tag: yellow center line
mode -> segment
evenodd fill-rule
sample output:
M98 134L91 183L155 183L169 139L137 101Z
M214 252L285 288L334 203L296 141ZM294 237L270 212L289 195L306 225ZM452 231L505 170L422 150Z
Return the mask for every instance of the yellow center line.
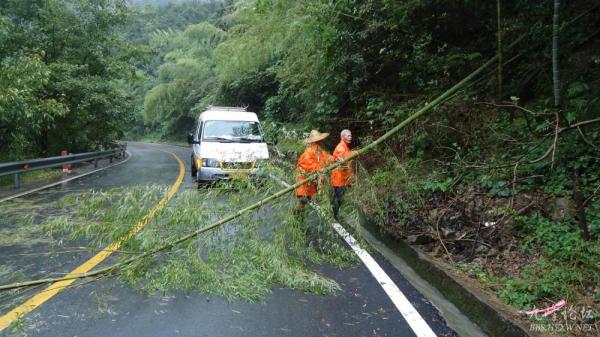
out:
M168 191L166 196L133 227L128 234L116 241L69 273L66 277L76 276L88 272L107 258L113 251L118 250L124 241L130 238L137 233L165 206L178 190L184 178L185 172L185 167L181 159L175 154L171 152L166 152L173 156L178 162L179 166L179 174L175 182ZM9 326L16 320L35 309L77 280L74 278L69 280L59 281L52 284L32 297L24 303L7 313L0 318L0 332Z

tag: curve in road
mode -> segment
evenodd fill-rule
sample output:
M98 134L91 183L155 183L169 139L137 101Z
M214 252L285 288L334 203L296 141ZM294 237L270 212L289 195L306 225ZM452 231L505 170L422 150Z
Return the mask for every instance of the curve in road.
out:
M139 232L155 215L159 211L165 206L178 190L182 183L185 175L185 167L182 160L175 153L169 152L178 162L179 166L179 173L177 178L167 193L155 207L147 214L131 229L127 235L110 245L69 273L65 278L71 278L65 280L53 283L45 289L38 293L22 304L0 317L0 332L9 326L13 322L35 309L73 283L77 278L80 275L88 272L103 261L121 246L122 242Z

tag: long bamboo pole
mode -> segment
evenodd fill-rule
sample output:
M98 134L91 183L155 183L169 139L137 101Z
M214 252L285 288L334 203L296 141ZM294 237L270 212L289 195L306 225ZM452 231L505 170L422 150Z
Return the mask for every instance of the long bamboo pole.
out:
M4 285L0 286L0 291L24 287L73 279L90 277L115 271L119 268L173 247L177 245L239 217L243 214L254 209L261 207L272 201L281 197L294 190L298 187L318 178L320 174L328 172L353 159L375 148L380 144L394 135L407 125L434 107L442 103L449 97L465 86L466 84L497 61L497 55L496 55L455 85L434 100L423 107L370 144L359 150L342 161L330 165L321 172L312 174L305 179L283 189L278 192L215 222L178 239L155 249L127 259L107 267L90 272L58 278L48 278ZM521 41L527 34L523 34L506 49L511 48Z
M560 0L554 0L553 26L552 47L553 83L554 105L556 107L560 107L561 103L560 83L559 64L558 50L559 46L559 22Z

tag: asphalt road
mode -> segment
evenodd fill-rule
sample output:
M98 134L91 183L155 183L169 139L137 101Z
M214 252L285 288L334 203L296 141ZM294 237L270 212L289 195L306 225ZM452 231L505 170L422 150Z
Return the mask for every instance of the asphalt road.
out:
M342 270L326 265L318 267L318 272L337 281L344 291L336 296L319 296L276 287L263 303L230 302L218 296L208 297L200 293L188 292L148 295L131 288L114 279L108 279L87 283L78 282L64 290L21 318L11 328L0 331L0 336L184 336L417 336L368 269L362 264L354 268ZM186 165L186 176L180 189L197 189L189 173L189 149L162 145L130 143L128 149L133 157L126 163L56 187L12 201L0 204L0 244L0 283L4 284L27 278L37 278L69 272L94 254L74 251L70 254L41 255L36 253L48 252L52 244L44 228L35 223L54 213L53 206L44 206L70 193L124 186L155 184L171 185L177 179L179 164L168 151L180 157ZM375 259L417 310L437 336L457 336L447 326L437 309L422 296L381 256L373 254ZM43 288L38 287L16 296L11 293L0 293L0 317ZM85 242L72 241L68 244L74 248ZM29 215L34 221L22 221Z

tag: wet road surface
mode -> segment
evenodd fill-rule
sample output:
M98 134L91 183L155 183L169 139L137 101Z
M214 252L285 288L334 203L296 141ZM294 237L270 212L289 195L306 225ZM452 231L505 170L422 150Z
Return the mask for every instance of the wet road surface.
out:
M416 336L379 284L363 264L343 271L325 264L317 268L318 272L338 282L344 291L336 296L319 296L275 287L263 303L231 302L216 296L208 297L200 293L178 292L161 295L147 295L113 279L100 280L89 283L80 281L55 296L0 333L0 336L18 335L37 336L306 336ZM38 207L72 193L126 186L154 184L171 185L177 178L179 166L170 151L183 160L187 171L181 189L197 189L189 173L190 150L186 148L152 144L130 143L128 148L132 155L131 159L126 163L68 183L0 205L0 229L4 237L10 237L14 233L20 233L20 240L0 240L0 281L3 285L26 277L37 278L68 272L91 256L92 252L76 252L72 254L36 255L26 254L51 251L52 240L43 240L47 233L33 224L23 225L23 207L40 219L52 214L52 207ZM374 254L375 259L417 310L437 336L455 336L433 305L424 298L381 256ZM37 287L15 297L6 293L0 293L0 316L43 288ZM69 241L71 247L85 246L85 242Z

